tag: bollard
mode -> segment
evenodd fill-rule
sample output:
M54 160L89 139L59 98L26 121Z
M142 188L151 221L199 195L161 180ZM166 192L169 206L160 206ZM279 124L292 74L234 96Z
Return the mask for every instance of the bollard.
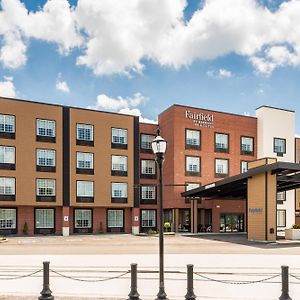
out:
M46 261L47 262L43 262L43 288L40 294L42 295L40 296L39 296L38 300L54 300L54 296L52 296L52 291L50 290L49 283L49 266L50 262Z
M279 300L292 300L289 295L288 293L289 289L289 273L288 266L281 266L281 270L282 284L282 293L280 297L279 296Z
M185 295L185 299L188 300L192 300L196 299L196 295L194 294L193 281L193 266L192 264L188 264L187 267L187 294Z
M131 290L129 294L127 295L129 296L128 300L142 300L138 297L140 296L137 290L137 264L133 263L132 265L131 263Z

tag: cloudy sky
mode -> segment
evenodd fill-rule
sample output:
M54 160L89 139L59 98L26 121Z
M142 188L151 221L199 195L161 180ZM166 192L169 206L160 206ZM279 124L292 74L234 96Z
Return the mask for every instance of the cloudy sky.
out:
M155 120L159 112L175 103L254 116L256 107L264 104L300 111L300 0L141 0L0 0L0 95L11 97L136 114L146 121ZM300 113L298 113L297 132L300 132Z

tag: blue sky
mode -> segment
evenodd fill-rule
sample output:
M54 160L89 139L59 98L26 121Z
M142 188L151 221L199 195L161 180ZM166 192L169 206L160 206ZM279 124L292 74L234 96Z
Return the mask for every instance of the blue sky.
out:
M263 104L290 109L300 112L300 54L296 51L300 48L300 32L299 28L300 10L299 1L241 0L241 7L236 8L236 1L228 0L191 0L186 2L182 0L163 0L160 14L156 14L159 2L154 0L145 8L137 8L128 1L120 0L121 11L106 0L96 0L91 6L90 1L84 0L75 1L55 0L46 10L47 0L0 0L0 49L0 94L5 92L18 98L70 105L141 114L146 119L156 119L160 112L175 103L241 114L255 115L255 108ZM291 20L287 28L281 27L280 18ZM65 22L75 24L64 31ZM300 115L297 120L297 132L300 133ZM260 20L254 29L251 20ZM61 12L61 19L52 17L57 15L57 9ZM16 53L16 59L11 60L9 53ZM299 37L285 34L293 31ZM277 33L269 33L278 25ZM41 18L34 18L37 13L41 13ZM96 46L91 46L91 41L96 41ZM119 14L125 17L112 17ZM66 2L64 6L57 1ZM103 18L97 16L103 12ZM144 26L136 26L142 22ZM232 18L232 25L228 22Z

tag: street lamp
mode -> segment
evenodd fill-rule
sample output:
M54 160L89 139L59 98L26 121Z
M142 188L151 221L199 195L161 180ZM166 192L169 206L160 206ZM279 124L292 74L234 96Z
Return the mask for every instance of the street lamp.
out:
M160 135L160 129L157 130L157 135L152 142L152 148L153 152L156 156L155 159L158 165L159 169L159 187L160 191L159 212L160 217L159 228L159 291L156 300L168 300L167 295L165 292L164 281L164 246L163 223L164 218L163 215L163 195L162 172L162 166L164 159L164 155L166 151L167 146L167 142Z

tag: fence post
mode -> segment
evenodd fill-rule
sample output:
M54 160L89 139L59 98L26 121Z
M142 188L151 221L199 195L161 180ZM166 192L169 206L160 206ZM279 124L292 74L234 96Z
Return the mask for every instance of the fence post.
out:
M132 264L131 265L131 290L129 294L127 295L129 296L128 300L142 300L138 297L140 296L137 290L137 265L138 264L134 263Z
M40 291L41 296L39 296L38 300L54 300L54 296L52 296L52 291L50 290L49 283L49 266L50 262L49 261L45 261L44 263L43 261L43 288L41 292Z
M193 266L192 264L188 264L187 267L187 294L185 295L185 299L188 300L192 300L196 299L196 295L194 294L193 281Z
M280 297L279 296L279 300L292 300L289 295L288 293L289 289L289 267L287 266L281 266L281 270L282 288L282 293Z

